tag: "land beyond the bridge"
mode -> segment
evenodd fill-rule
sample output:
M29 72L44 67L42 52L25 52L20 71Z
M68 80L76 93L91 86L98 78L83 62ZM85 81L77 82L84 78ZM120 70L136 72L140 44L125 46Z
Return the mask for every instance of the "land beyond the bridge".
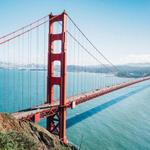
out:
M68 72L82 72L97 73L112 74L119 77L131 78L135 78L144 77L150 76L150 63L134 63L134 64L116 65L117 70L112 66L108 65L102 66L104 65L98 66L100 65L89 65L85 66L81 65L68 65L67 68ZM42 71L43 71L47 69L47 66L45 66L41 64L35 65L37 64L20 65L16 65L9 63L0 62L0 69L13 69L26 70L37 71L35 70ZM57 64L55 67L55 71L58 72L60 67Z
M70 145L64 145L59 141L58 137L55 136L51 134L45 129L36 124L29 122L22 122L16 119L10 115L1 113L0 116L0 150L72 150L74 149L75 150L76 148Z
M108 67L100 66L76 66L72 65L68 66L68 71L71 72L82 72L97 73L112 74L119 77L131 78L135 78L144 77L150 76L150 63L137 63L133 64L119 65L116 65L116 68L112 67L113 66L106 65L104 65Z

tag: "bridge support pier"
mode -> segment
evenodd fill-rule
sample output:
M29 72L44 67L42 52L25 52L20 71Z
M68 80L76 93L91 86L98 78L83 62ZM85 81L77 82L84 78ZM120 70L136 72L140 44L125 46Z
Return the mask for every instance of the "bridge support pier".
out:
M66 97L66 71L67 73L66 52L67 49L66 44L66 30L67 16L65 12L61 13L63 14L58 15L54 15L50 14L49 19L49 31L48 50L48 67L47 86L47 103L52 104L54 103L54 85L58 85L59 87L59 109L57 113L53 116L48 117L47 120L47 129L52 133L58 134L60 139L64 142L62 143L67 143L66 132L66 102L67 104ZM54 61L59 61L60 63L60 76L58 77L54 76ZM61 43L61 51L60 53L56 53L55 50L56 50L54 46L54 41L60 41ZM60 22L61 26L61 33L54 33L54 27L56 22Z

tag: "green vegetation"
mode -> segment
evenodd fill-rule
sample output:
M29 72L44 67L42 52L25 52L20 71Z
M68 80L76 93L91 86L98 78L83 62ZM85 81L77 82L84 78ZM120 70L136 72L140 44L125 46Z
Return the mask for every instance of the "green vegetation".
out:
M26 149L31 150L29 149L33 150L37 150L38 149L37 145L38 147L38 143L31 138L24 134L25 133L20 133L15 131L11 131L11 132L4 133L0 133L0 149L5 150L24 150Z
M0 114L0 150L75 150L76 148L70 145L65 145L60 142L58 137L53 135L47 131L47 130L40 126L36 124L30 122L20 121L8 114L2 114L4 113Z

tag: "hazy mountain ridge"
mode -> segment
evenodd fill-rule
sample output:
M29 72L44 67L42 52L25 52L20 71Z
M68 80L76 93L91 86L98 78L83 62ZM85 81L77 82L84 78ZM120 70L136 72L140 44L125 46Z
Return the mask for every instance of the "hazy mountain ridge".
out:
M126 77L133 78L131 77L135 78L140 77L150 76L150 64L136 64L132 65L129 64L125 65L120 65L116 66L117 70L112 67L108 66L106 67L108 68L105 68L101 66L90 66L86 67L80 66L68 66L68 71L83 72L84 70L84 72L101 73L110 73L120 77Z
M135 77L133 78L141 77L150 76L150 63L130 63L132 64L118 65L116 66L117 70L112 67L107 65L103 66L95 66L89 65L91 66L72 65L68 65L67 68L68 72L81 72L98 73L104 73L113 74L120 77ZM39 64L25 64L27 65L19 64L15 65L11 63L8 63L0 62L0 68L3 69L13 69L30 70L35 71L37 70L42 71L47 69L47 65ZM60 66L58 65L55 66L55 71L59 72L60 70Z

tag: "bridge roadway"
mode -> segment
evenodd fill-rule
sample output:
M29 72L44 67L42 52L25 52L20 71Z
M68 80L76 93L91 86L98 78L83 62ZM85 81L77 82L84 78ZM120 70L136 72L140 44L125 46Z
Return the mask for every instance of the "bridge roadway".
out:
M80 94L80 95L68 97L67 100L68 101L65 107L68 108L74 108L75 106L90 100L92 100L92 99L112 92L129 86L134 84L148 80L150 80L150 77L145 77L143 78L137 79L130 81L121 83L121 84L116 85L99 89L98 89L88 92ZM55 103L51 105L49 104L44 104L28 109L23 110L18 112L12 113L13 116L18 119L23 120L32 120L36 122L37 122L40 120L35 118L46 118L46 117L54 115L57 111L59 111L60 106L59 105L59 101L56 101Z

